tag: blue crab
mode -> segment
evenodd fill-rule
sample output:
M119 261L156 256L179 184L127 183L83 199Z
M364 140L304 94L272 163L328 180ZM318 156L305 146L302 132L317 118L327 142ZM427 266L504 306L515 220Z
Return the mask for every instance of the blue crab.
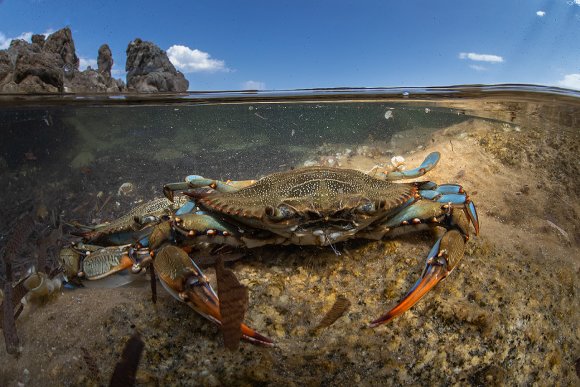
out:
M446 231L437 240L427 256L425 267L419 279L396 306L368 324L373 327L386 323L415 305L423 296L452 271L463 257L465 243L469 238L471 225L478 235L479 222L475 206L461 186L456 184L438 185L432 182L394 182L398 180L418 178L434 168L440 159L440 154L435 152L428 155L419 167L408 171L381 172L369 174L355 170L326 167L309 167L269 175L259 180L225 182L196 175L188 176L184 182L166 184L163 192L171 202L179 192L191 198L186 209L179 209L166 219L160 219L141 243L156 255L153 264L165 288L181 301L185 301L203 316L218 324L221 320L218 299L199 267L184 253L172 248L171 256L164 251L166 245L185 246L206 243L246 248L268 245L310 245L327 246L354 238L378 240L416 229L441 227ZM245 339L267 345L272 342L248 328L243 332ZM135 260L134 271L139 271L145 263Z

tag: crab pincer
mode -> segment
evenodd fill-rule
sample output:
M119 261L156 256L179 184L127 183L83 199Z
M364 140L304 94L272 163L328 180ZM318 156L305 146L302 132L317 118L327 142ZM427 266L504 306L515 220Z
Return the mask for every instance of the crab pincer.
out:
M220 305L218 297L205 276L199 268L183 250L175 246L169 245L162 248L153 260L153 267L165 289L177 299L184 302L202 316L219 326L222 326L222 317L220 311ZM242 339L258 345L267 346L273 346L274 344L272 340L260 334L253 329L242 323L240 327L242 334Z
M437 241L430 251L427 257L426 265L420 278L398 304L389 311L369 324L371 328L388 322L407 311L412 307L426 294L442 280L449 275L463 257L464 253L465 238L460 231L453 229L448 231L440 238Z

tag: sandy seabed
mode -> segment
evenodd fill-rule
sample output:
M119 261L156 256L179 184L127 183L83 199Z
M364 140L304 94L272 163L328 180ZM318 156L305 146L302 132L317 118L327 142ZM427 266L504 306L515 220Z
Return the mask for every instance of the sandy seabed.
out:
M407 313L388 324L371 330L365 325L391 307L409 289L420 274L433 238L428 232L382 241L351 241L338 246L339 256L331 248L261 248L229 266L250 290L250 304L246 317L246 323L277 342L276 348L260 348L243 342L237 351L224 349L219 329L161 290L157 304L152 304L147 280L123 288L64 291L43 305L30 305L16 322L22 346L19 358L0 353L0 385L106 385L125 343L134 332L139 332L146 345L137 376L137 385L393 385L578 385L575 363L580 356L580 271L579 248L580 242L578 158L580 143L577 133L558 134L486 121L469 121L432 133L426 147L417 150L413 143L416 133L405 132L397 138L399 148L415 150L404 155L410 168L419 164L430 151L442 152L440 164L424 178L438 183L461 183L476 204L480 216L481 234L469 241L463 261L451 275ZM351 309L330 327L314 332L314 327L340 294L351 300ZM361 155L350 158L341 166L369 170L378 160Z

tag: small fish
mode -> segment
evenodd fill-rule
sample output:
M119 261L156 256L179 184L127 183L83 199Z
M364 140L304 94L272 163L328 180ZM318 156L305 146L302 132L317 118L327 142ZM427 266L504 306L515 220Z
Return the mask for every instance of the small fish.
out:
M322 319L319 323L314 329L315 331L319 329L327 327L331 325L342 316L347 312L351 305L351 303L345 296L339 295L331 308Z
M137 370L144 347L144 343L137 332L127 341L120 360L116 365L111 378L109 386L113 387L120 386L134 386L136 381L136 376Z
M235 275L231 270L224 268L223 257L219 257L216 261L216 275L217 279L220 314L222 318L222 328L224 343L225 347L231 350L237 350L242 335L241 327L249 302L248 287L241 285Z

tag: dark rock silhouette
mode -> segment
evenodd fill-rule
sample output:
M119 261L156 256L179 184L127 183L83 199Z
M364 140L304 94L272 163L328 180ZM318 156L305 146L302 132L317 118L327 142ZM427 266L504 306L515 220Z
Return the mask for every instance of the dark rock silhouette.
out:
M97 64L98 66L98 72L104 76L111 77L111 71L113 64L112 52L107 44L100 45L98 52Z
M79 58L77 57L72 34L69 28L64 28L48 36L45 40L43 35L33 35L31 43L21 40L13 40L7 50L0 50L0 92L9 93L82 92L120 92L126 90L123 81L111 78L109 65L108 71L102 73L90 68L84 71L79 71ZM103 59L103 63L109 62L112 67L112 58L109 54L110 59ZM107 57L105 52L102 57ZM107 68L106 63L103 68Z
M126 66L127 76L127 88L122 80L113 78L111 74L113 59L109 46L104 44L98 49L97 69L88 68L79 72L79 62L70 28L64 28L50 35L45 39L44 35L33 35L30 43L23 40L13 40L8 50L0 50L0 93L39 93L70 92L74 93L99 92L113 93L130 91L150 93L155 92L182 92L188 89L189 83L181 72L177 71L163 50L151 42L145 42L138 38L128 45Z
M79 58L77 57L74 43L70 29L68 27L57 31L47 37L45 42L41 49L49 53L54 54L56 58L60 58L57 63L58 65L71 71L79 69ZM41 40L40 39L37 35L37 40Z
M63 91L64 87L64 72L61 70L64 64L61 57L57 54L48 50L44 50L44 40L41 44L35 43L30 44L22 40L13 40L8 50L0 51L0 91L5 92L56 92Z
M181 72L177 71L168 58L166 52L151 42L145 42L138 38L128 45L126 66L127 76L127 86L129 91L148 92L182 92L188 89L189 83Z

